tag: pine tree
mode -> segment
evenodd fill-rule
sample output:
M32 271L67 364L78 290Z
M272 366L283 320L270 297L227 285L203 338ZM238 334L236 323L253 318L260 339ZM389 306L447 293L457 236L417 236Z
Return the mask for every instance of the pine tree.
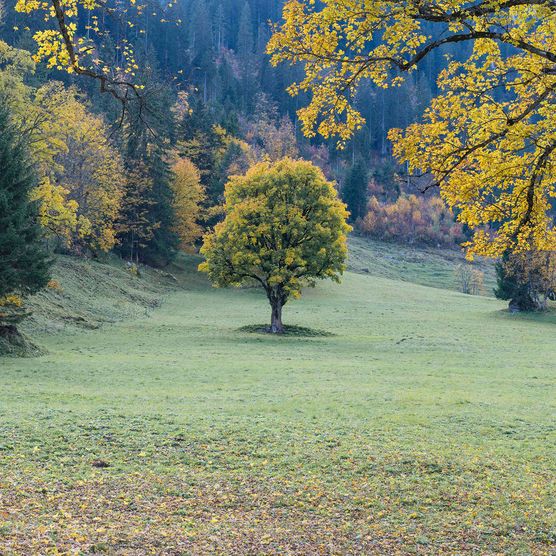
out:
M346 177L344 185L342 189L342 198L347 205L350 213L350 221L353 222L365 215L366 204L367 200L367 170L363 161L358 159L348 171Z
M153 184L148 174L148 170L142 161L137 160L132 163L127 172L125 193L117 225L118 231L118 245L117 249L122 256L132 262L139 262L140 254L149 242L153 239L155 230L158 224L154 219L152 213L152 206L154 202L152 198L151 191Z
M0 98L0 337L16 333L15 325L18 319L10 318L10 307L20 307L22 296L35 293L46 285L49 279L50 261L40 242L40 229L36 204L30 201L29 195L36 182L32 166L25 147L20 140L16 131L9 121L9 115L4 103Z
M165 160L165 154L160 148L156 148L147 161L150 176L152 180L153 186L150 192L152 201L151 215L157 223L152 239L148 242L143 250L141 257L146 264L157 267L163 267L169 264L176 256L180 239L175 231L176 221L173 206L173 192L171 186L172 173L168 164Z
M175 217L172 206L173 196L170 184L171 174L167 161L173 120L171 110L172 103L168 88L160 84L157 66L152 51L145 54L146 65L141 69L141 78L145 86L144 90L148 96L148 110L142 114L134 113L138 106L130 106L126 131L126 165L131 176L131 182L122 203L123 207L120 229L118 250L122 256L154 266L164 266L170 263L177 252L179 240L174 231Z
M254 41L252 19L250 6L248 1L246 1L243 6L241 13L238 31L237 46L238 54L242 62L248 62L252 57L253 53Z
M209 204L213 205L220 202L220 197L223 191L223 187L219 180L216 157L218 152L224 148L222 135L217 133L214 118L208 107L199 101L194 101L191 106L192 110L177 126L177 151L179 156L190 159L200 172L202 184L206 191Z

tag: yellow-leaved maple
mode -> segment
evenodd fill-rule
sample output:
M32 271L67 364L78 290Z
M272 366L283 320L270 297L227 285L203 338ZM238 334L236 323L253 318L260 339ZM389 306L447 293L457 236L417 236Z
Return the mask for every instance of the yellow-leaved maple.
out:
M352 101L361 84L369 79L381 87L395 86L426 57L446 44L466 43L474 45L471 54L462 61L452 61L439 78L439 93L425 113L423 122L411 125L405 131L393 130L390 135L398 159L407 162L412 173L430 175L447 203L458 215L458 219L475 231L473 240L466 245L470 258L474 254L498 256L507 251L556 250L556 233L551 211L555 196L556 110L556 6L552 0L429 0L321 0L289 0L284 7L284 22L275 32L269 44L274 63L285 61L304 64L305 76L289 92L310 91L312 100L299 113L307 135L339 136L340 142L345 143L364 121Z
M195 242L203 233L199 220L202 208L201 205L205 198L205 193L200 181L200 172L188 158L178 158L172 166L173 177L171 181L171 186L174 194L173 205L176 220L175 231L178 235L180 240L180 245L183 250L190 252L193 250Z
M315 284L316 280L329 278L337 282L345 267L347 234L351 228L346 222L348 214L345 205L338 198L333 184L326 180L321 170L310 162L286 158L274 163L262 162L253 166L245 175L232 177L225 188L225 220L215 226L214 232L205 235L201 253L207 259L198 268L206 273L216 286L238 286L248 283L256 284L264 289L272 309L271 326L272 333L282 333L282 308L290 297L299 297L303 286Z

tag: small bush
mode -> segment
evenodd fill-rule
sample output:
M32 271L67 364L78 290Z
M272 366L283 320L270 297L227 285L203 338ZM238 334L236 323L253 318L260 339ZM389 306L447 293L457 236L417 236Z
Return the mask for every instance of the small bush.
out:
M357 226L360 232L377 239L386 240L392 240L404 243L444 246L457 244L464 240L462 226L454 221L453 214L438 197L429 198L410 195L399 197L396 202L388 203L381 202L374 196L369 200L367 213L363 219L358 222Z
M484 273L469 264L459 264L454 270L455 275L461 292L465 294L476 295L481 295L484 291Z

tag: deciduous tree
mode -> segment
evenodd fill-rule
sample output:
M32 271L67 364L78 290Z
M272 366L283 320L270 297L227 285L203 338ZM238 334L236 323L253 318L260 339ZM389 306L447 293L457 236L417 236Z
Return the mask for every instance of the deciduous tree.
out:
M549 211L555 196L556 116L556 6L553 0L433 0L424 2L420 0L289 0L284 9L284 25L277 29L269 45L275 63L285 60L305 65L305 78L291 88L291 92L311 91L311 102L299 112L307 134L320 133L326 137L337 134L344 143L363 123L363 118L353 105L354 93L368 79L381 87L395 86L422 61L444 45L466 43L473 46L467 59L451 62L439 79L440 92L426 112L423 122L390 133L396 156L409 163L411 172L431 174L433 185L440 186L442 196L457 213L459 220L475 230L474 239L468 244L469 252L496 257L509 249L550 251L556 249L556 232Z
M173 204L176 222L174 230L178 234L180 241L180 247L187 252L192 250L197 239L202 235L203 231L199 221L201 210L201 204L205 198L204 189L200 182L200 173L193 163L189 159L183 158L179 158L172 166L173 177L171 181L171 186L174 193Z
M11 48L0 40L0 92L10 109L14 125L27 144L37 169L40 180L39 188L32 192L32 197L40 203L40 221L47 233L55 235L74 251L90 250L94 252L111 250L115 243L114 224L119 212L125 174L121 155L109 139L109 130L103 118L92 114L74 87L66 88L61 82L50 82L36 89L25 82L34 75L35 67L27 51Z
M232 176L225 189L225 220L217 225L212 233L205 236L201 252L207 260L199 266L216 286L239 286L250 283L260 285L265 291L272 310L270 332L283 333L282 308L290 297L299 297L303 285L314 285L316 280L329 278L338 281L343 271L347 251L346 236L350 228L346 222L347 212L345 205L338 199L333 184L326 180L321 170L309 162L286 158L275 163L263 162L254 166L243 176Z
M58 83L44 85L37 91L36 102L45 113L45 121L40 127L43 141L49 145L48 150L37 150L37 156L42 157L41 170L52 182L57 183L67 191L67 202L77 202L77 226L71 235L71 247L76 250L87 249L93 252L102 251L106 252L114 247L116 240L115 224L118 218L125 184L125 170L121 154L110 142L108 129L102 117L91 114L74 89L67 89Z

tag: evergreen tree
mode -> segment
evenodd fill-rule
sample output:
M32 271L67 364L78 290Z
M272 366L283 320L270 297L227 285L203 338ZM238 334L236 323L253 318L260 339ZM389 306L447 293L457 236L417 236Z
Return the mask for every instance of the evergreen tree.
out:
M5 103L0 99L0 335L5 334L7 330L14 331L13 323L6 319L5 311L1 310L9 305L19 305L19 296L35 293L46 285L49 279L50 261L40 242L40 227L37 221L37 207L28 197L35 183L35 178L32 166L25 147L10 122Z
M177 127L177 149L179 156L190 159L200 172L202 184L206 191L209 203L213 205L219 203L223 188L218 179L217 154L224 146L222 135L217 132L213 115L207 106L198 101L191 104L191 111Z
M237 46L238 54L242 62L247 62L252 58L254 43L252 17L249 3L247 0L243 6L241 13L238 30Z
M134 105L129 107L126 134L126 164L132 178L123 201L124 210L120 225L119 250L123 257L131 257L135 260L154 266L164 266L170 263L177 252L178 238L174 231L173 195L170 183L171 173L167 162L173 118L170 111L172 104L168 88L160 85L156 64L150 51L145 56L145 62L142 72L149 109L141 114L136 113L140 107ZM133 214L140 215L140 221L133 222Z
M122 256L132 262L139 262L141 252L153 238L155 229L158 225L154 218L152 206L155 202L151 193L153 184L146 166L143 161L134 161L127 169L125 192L118 222L118 245L117 249Z
M192 5L191 14L191 20L189 40L189 48L191 59L191 65L190 78L197 87L205 104L209 98L209 93L215 73L215 59L213 45L213 33L212 22L215 14L209 13L207 2L198 0Z
M155 147L152 152L140 154L137 152L126 160L129 169L128 186L122 203L123 207L119 223L118 244L117 251L125 258L157 267L163 267L170 263L176 255L179 241L178 236L174 231L175 225L175 215L172 207L173 195L170 183L171 173L163 151Z
M157 224L152 239L148 241L142 253L142 260L147 264L157 267L162 267L167 265L173 260L177 253L179 242L179 238L175 231L176 222L173 207L173 192L171 186L172 173L165 159L163 150L156 148L147 161L149 172L153 185L150 191L153 202L151 212L152 217Z
M350 221L353 222L365 215L367 199L367 182L368 174L365 165L360 158L350 167L347 173L344 185L342 189L342 198L347 205L350 213Z
M516 303L519 309L529 310L532 304L525 284L520 284L516 276L507 272L507 264L509 259L509 255L505 254L501 261L498 261L495 266L497 286L494 290L495 296L499 299Z

